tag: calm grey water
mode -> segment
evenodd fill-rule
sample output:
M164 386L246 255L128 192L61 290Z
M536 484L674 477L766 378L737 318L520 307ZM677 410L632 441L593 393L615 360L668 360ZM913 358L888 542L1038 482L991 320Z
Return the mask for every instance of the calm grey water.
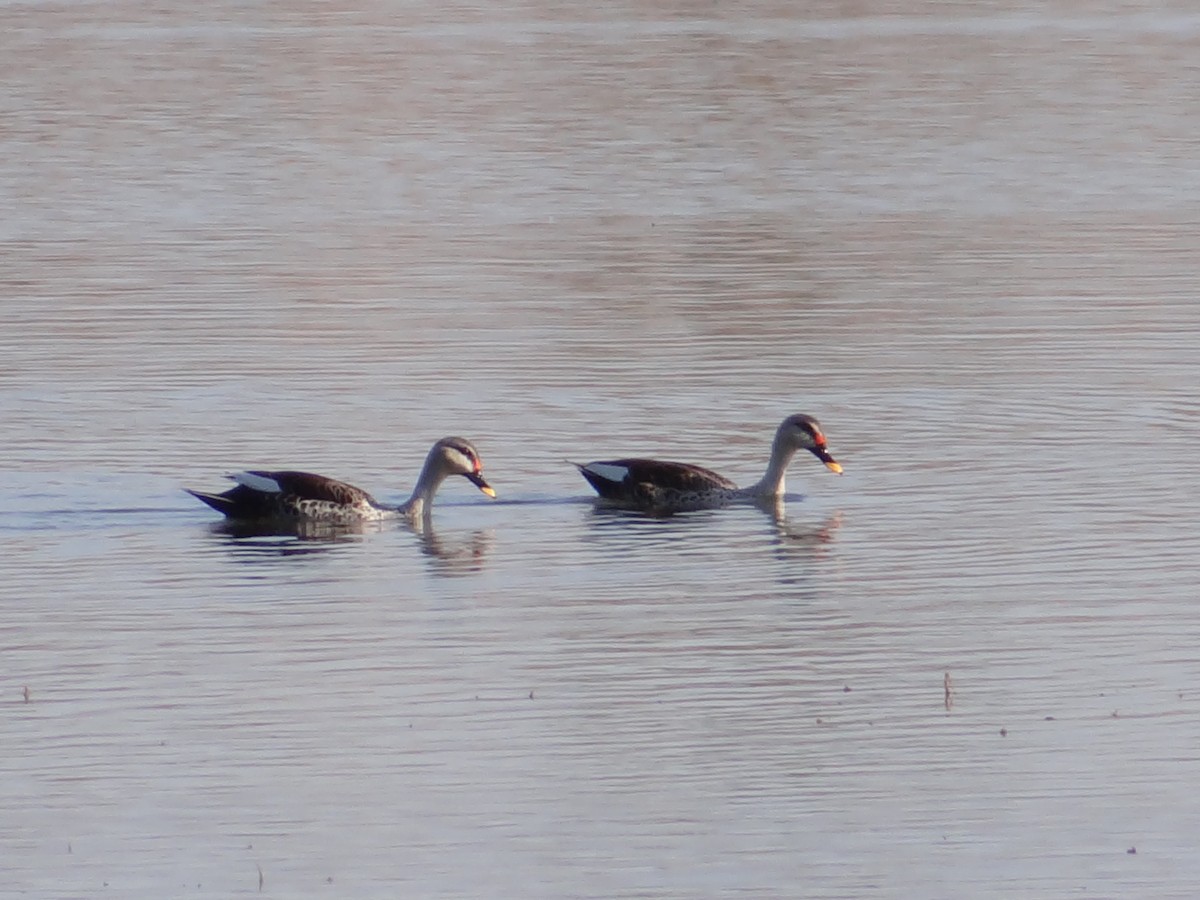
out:
M26 3L0 8L0 422L0 895L28 897L817 898L1193 897L1200 878L1200 689L1197 227L1200 223L1200 139L1196 78L1200 17L1184 3L780 4L763 1L719 5L173 4ZM217 488L224 472L251 466L299 467L348 479L387 499L403 499L431 442L449 433L474 439L501 499L491 503L460 478L446 484L427 534L394 524L310 539L232 534L180 487ZM760 476L773 427L792 411L819 416L846 476L798 459L778 516L750 507L657 520L596 510L569 460L635 453L698 461L746 483Z

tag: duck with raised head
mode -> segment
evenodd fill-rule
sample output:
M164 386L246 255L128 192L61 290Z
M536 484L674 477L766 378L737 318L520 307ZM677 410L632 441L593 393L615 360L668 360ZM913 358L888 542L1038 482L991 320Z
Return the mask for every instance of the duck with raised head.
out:
M351 523L397 518L417 521L430 513L434 496L442 482L451 475L463 475L490 498L497 494L483 477L481 458L473 445L461 437L447 437L436 442L429 452L410 498L398 506L382 505L363 489L329 477L296 471L249 471L228 475L237 485L224 493L210 493L186 489L189 493L231 519L244 520L281 520L310 522Z
M583 476L603 499L615 505L660 512L672 512L722 507L742 500L763 501L780 497L784 492L786 470L797 450L808 450L835 473L842 474L842 467L828 452L824 432L816 419L806 414L795 414L784 420L776 431L766 472L759 481L748 487L740 488L731 480L706 468L692 464L640 458L630 458L575 464Z

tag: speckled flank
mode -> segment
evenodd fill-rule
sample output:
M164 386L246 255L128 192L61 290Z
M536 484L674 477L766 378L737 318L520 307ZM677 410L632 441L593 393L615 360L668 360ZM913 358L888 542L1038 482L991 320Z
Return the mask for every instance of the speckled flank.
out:
M279 502L280 513L285 516L298 519L321 521L340 524L346 524L397 517L398 513L395 509L388 509L365 503L349 505L323 500L306 499L292 495L284 495Z
M716 489L701 491L676 491L659 487L655 485L643 483L637 486L636 493L638 504L650 512L661 513L669 513L721 508L748 498L746 492L738 490Z

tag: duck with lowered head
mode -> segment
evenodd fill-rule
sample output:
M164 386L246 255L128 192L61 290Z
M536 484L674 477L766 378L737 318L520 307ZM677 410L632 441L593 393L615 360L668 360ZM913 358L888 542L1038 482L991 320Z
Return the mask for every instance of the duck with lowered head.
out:
M723 507L739 500L764 501L777 498L783 495L786 469L798 450L808 450L836 474L842 474L842 467L828 452L824 432L816 419L806 414L795 414L785 419L777 429L765 473L759 481L742 489L731 480L706 468L692 464L640 458L630 458L575 464L583 476L603 499L614 505L663 513Z
M379 503L366 491L348 483L324 476L298 471L249 471L228 475L237 485L224 493L210 493L186 489L191 494L229 518L240 520L279 520L344 524L398 518L416 521L429 514L435 494L443 481L451 475L463 475L490 498L497 494L483 477L481 459L475 447L462 437L447 437L436 442L429 452L410 498L398 507Z

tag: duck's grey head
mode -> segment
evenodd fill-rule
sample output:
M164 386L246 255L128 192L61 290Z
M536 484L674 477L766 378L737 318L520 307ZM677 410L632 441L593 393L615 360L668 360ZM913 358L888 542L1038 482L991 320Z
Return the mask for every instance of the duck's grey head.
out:
M826 448L826 439L820 424L814 417L804 414L795 414L784 420L777 432L776 441L782 441L796 449L804 449L810 451L831 471L837 474L842 474L842 467L829 453Z
M486 495L495 498L496 492L483 477L482 461L478 452L470 442L460 437L447 437L438 441L431 451L430 456L436 458L442 471L448 475L462 475L474 484Z

